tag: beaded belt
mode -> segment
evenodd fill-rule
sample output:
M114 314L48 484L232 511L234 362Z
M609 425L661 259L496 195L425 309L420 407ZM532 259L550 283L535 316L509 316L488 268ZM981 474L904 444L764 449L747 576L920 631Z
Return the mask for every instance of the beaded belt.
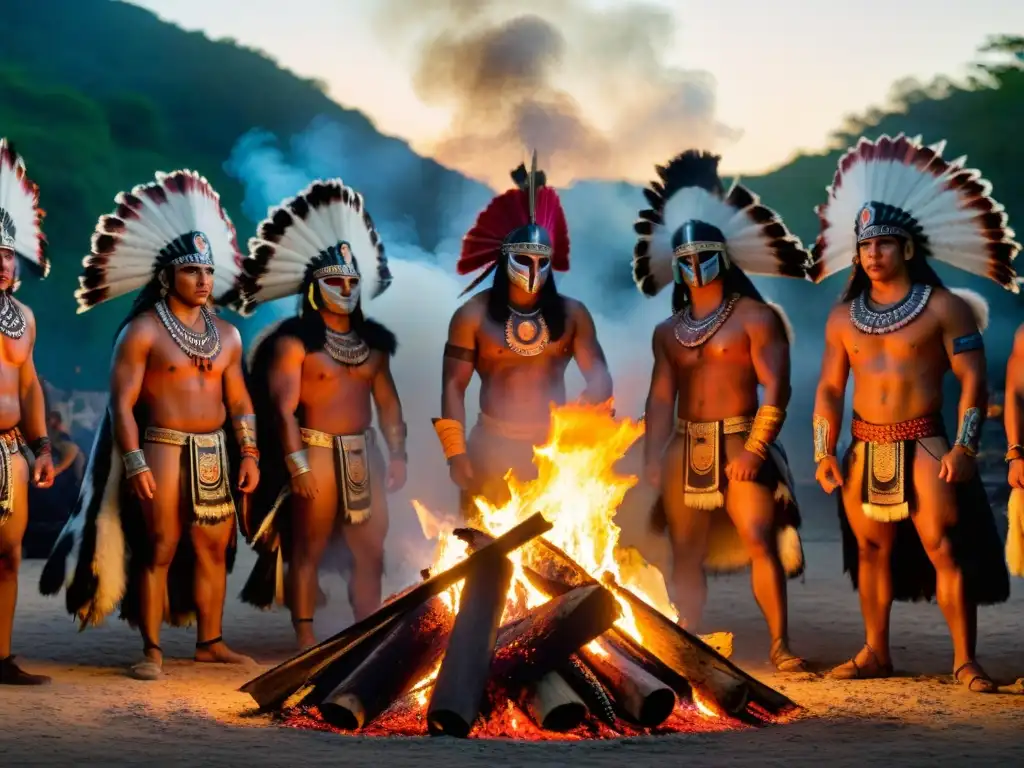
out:
M915 440L937 436L944 434L944 426L940 416L934 414L892 424L882 425L873 424L854 418L851 423L851 434L857 440L870 443L883 444Z

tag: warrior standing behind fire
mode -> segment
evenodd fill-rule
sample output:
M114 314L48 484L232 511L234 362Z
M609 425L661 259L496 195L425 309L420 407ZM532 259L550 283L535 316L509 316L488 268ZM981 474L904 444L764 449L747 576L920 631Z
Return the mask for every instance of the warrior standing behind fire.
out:
M279 566L288 561L286 593L299 646L314 645L313 620L318 591L317 568L330 541L341 536L353 561L348 594L356 622L380 607L388 510L386 492L400 490L406 479L406 426L389 362L398 347L391 331L363 314L364 300L378 297L392 281L381 240L359 194L336 179L317 182L270 213L249 245L240 286L244 313L259 303L299 293L299 314L282 322L255 346L251 377L266 467L247 530L261 556L243 593L243 600L267 608L275 601ZM386 464L372 424L375 403L389 457Z
M568 271L570 242L566 220L557 192L545 184L544 173L536 169L536 153L529 171L522 165L511 174L517 187L494 198L465 237L457 269L460 275L484 269L462 293L467 293L494 272L493 286L472 296L453 314L443 358L441 418L433 420L455 483L461 490L461 511L468 520L476 516L473 496L481 496L497 506L509 500L504 476L511 468L520 481L534 477L533 448L548 439L551 403L565 404L565 370L574 358L586 382L581 399L592 404L611 400L612 382L592 317L582 303L559 293L551 271ZM475 372L481 379L479 420L466 440L465 432L465 392Z
M228 649L221 634L227 575L236 551L236 510L231 471L236 467L239 492L252 493L259 479L255 418L244 378L242 344L238 330L212 313L211 304L232 291L240 260L233 226L210 183L193 171L179 170L116 196L116 211L99 219L76 294L80 312L141 288L117 335L112 368L110 400L94 442L80 496L44 568L40 584L42 594L55 594L65 585L67 608L83 625L100 623L120 602L122 618L141 630L144 657L130 668L136 679L155 680L162 674L163 654L159 644L162 620L179 627L198 619L196 662L246 663L252 661Z
M644 192L653 209L642 211L635 228L640 237L633 258L633 276L641 292L652 297L673 283L672 316L657 326L653 336L654 365L646 409L645 467L648 481L662 492L653 514L666 520L673 553L672 582L681 624L698 628L706 598L706 571L728 571L750 565L754 595L769 625L772 663L782 671L803 670L805 662L789 650L786 579L803 573L803 556L799 535L800 517L786 455L776 440L782 428L790 395L790 326L779 307L768 305L744 273L805 278L809 255L777 216L744 187L736 184L726 193L718 174L718 156L690 150L658 169L660 179ZM759 407L758 387L764 388Z
M0 684L35 685L49 682L49 677L26 673L15 662L11 652L12 632L17 596L22 543L28 520L28 485L30 476L36 488L52 487L54 476L51 448L46 429L44 395L34 364L36 333L35 317L27 306L12 296L18 285L18 257L23 258L45 277L49 271L41 225L43 213L38 204L39 188L27 177L24 162L4 140L0 139L0 504ZM34 467L30 468L25 452L27 446L35 457Z
M995 685L976 660L977 606L1007 601L1010 583L994 518L975 463L987 397L985 356L981 333L988 310L980 296L947 290L929 263L933 259L1017 290L1011 261L1020 247L1012 241L1002 206L990 197L990 185L975 171L941 158L943 143L930 148L902 135L861 141L843 156L824 205L818 208L822 228L814 249L815 261L810 275L817 281L852 265L852 277L826 325L826 343L813 420L817 480L828 494L840 487L839 509L844 541L844 565L859 593L867 640L862 650L831 673L841 679L889 677L894 673L888 640L892 600L937 599L952 636L954 679L974 692L993 692ZM942 420L942 380L950 369L959 382L958 430L951 448ZM836 454L847 384L853 374L852 443L841 465Z

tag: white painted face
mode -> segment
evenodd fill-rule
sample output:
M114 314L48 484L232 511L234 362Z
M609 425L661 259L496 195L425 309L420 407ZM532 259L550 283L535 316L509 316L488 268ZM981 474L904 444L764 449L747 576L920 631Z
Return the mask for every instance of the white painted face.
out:
M337 314L352 314L358 305L361 291L360 280L359 276L331 275L318 280L321 295L328 310Z

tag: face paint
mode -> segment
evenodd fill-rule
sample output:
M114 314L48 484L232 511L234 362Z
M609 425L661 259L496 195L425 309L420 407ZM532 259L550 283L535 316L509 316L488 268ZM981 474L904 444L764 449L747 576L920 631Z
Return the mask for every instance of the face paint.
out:
M551 261L549 256L533 253L509 253L506 272L511 282L530 294L535 294L540 291L551 271Z
M318 280L322 298L328 310L337 314L351 314L358 305L361 290L359 278L351 277L330 276ZM346 285L348 289L347 296L345 290Z
M715 280L720 275L722 260L719 252L715 252L698 261L695 269L694 261L697 261L693 256L685 256L677 258L673 261L674 278L677 283L685 283L693 287L699 287L707 285Z

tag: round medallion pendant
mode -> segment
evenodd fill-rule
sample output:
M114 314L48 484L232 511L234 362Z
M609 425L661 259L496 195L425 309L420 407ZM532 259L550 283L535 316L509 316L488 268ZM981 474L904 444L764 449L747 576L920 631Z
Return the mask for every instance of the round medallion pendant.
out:
M521 356L536 356L544 350L550 340L548 329L543 317L537 312L527 315L518 313L513 310L509 318L506 322L505 335L506 344L512 351Z

